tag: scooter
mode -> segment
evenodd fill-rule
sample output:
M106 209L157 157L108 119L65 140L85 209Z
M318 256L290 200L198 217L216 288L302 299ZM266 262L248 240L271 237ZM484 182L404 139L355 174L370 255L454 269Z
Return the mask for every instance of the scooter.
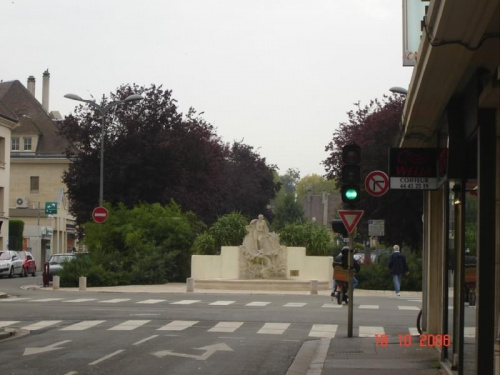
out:
M347 305L348 303L348 282L338 280L337 283L336 296L337 302L340 306L344 301Z

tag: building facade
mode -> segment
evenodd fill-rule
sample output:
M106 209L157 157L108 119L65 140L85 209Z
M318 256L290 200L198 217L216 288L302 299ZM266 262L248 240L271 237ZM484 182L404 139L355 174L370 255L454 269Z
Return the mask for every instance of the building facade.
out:
M70 163L64 153L69 144L58 135L57 120L48 109L49 82L50 76L46 71L43 78L44 86L42 104L34 97L34 77L28 79L28 90L20 81L0 82L0 98L19 119L19 125L14 129L8 147L11 161L10 178L10 197L8 205L11 219L23 220L25 224L23 249L32 251L39 268L51 253L67 252L76 246L75 220L68 212L68 203L65 195L66 187L62 180L63 174L68 168Z
M9 250L9 212L10 180L10 154L11 132L17 125L17 116L6 107L4 103L0 100L0 250Z
M450 336L450 345L439 347L442 367L450 374L500 374L500 49L500 2L496 0L431 0L423 20L422 36L402 118L399 148L433 148L438 150L439 184L437 189L424 191L423 308L423 329L430 334Z

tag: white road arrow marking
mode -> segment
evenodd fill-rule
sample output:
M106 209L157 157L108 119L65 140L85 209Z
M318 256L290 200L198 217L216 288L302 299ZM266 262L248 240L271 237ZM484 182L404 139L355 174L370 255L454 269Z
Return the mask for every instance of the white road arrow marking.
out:
M217 351L232 351L234 350L224 343L215 344L199 348L192 348L198 350L205 350L205 353L198 355L189 354L181 353L176 353L170 350L159 351L151 354L159 358L162 358L166 356L176 356L186 358L190 358L198 360L206 360Z
M26 348L23 354L23 356L38 354L51 351L62 349L64 348L58 347L56 346L61 345L62 345L66 343L72 341L70 340L65 340L45 347L37 348Z

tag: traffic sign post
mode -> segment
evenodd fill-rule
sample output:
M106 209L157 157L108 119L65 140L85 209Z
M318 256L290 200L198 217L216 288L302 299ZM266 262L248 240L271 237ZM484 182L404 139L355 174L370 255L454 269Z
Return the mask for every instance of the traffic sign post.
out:
M362 210L338 210L338 213L346 229L349 234L353 232L360 220L363 215L364 211Z
M353 232L360 220L364 213L364 210L338 210L338 213L349 235L348 267L348 302L348 328L347 337L353 337L353 267L354 236Z
M390 184L389 176L385 173L377 170L378 171L373 171L368 174L365 179L365 189L370 195L378 197L384 195L389 190Z
M93 210L92 217L95 222L101 224L105 222L108 218L109 217L109 213L107 209L104 207L98 207Z

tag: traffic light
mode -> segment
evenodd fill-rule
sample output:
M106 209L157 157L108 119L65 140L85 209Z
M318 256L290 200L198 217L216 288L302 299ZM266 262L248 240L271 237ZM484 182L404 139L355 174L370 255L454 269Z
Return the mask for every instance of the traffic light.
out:
M340 234L345 238L348 237L348 233L342 220L340 219L333 219L331 223L333 232Z
M360 193L361 173L360 169L361 153L361 148L354 142L343 147L342 152L342 160L343 164L342 168L341 177L342 185L341 190L342 202L353 204L359 201L360 197Z

